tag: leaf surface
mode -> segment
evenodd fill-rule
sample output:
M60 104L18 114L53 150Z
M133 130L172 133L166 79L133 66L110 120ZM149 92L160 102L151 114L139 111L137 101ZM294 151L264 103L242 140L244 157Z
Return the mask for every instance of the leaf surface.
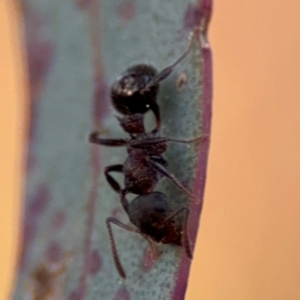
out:
M122 209L117 195L106 182L103 172L105 166L122 163L127 156L126 149L104 147L88 144L88 134L94 130L99 130L109 138L124 138L124 133L115 117L116 113L110 104L109 89L114 79L127 68L138 63L148 63L161 70L176 61L189 45L188 34L197 26L201 31L193 43L189 54L161 84L158 99L162 117L162 135L180 139L189 139L210 134L212 89L211 76L211 54L206 35L212 4L210 0L194 1L173 0L169 1L97 0L23 0L23 6L31 98L28 108L31 115L27 163L27 179L23 226L23 243L14 299L112 299L117 300L184 299L190 263L181 247L170 245L160 245L161 256L153 262L149 257L148 243L142 236L117 228L113 228L120 258L127 274L126 280L121 279L114 266L105 220L110 215L125 223L130 222ZM190 204L189 232L192 245L195 243L202 206L208 154L209 138L197 144L189 145L171 143L165 156L169 163L168 169L201 200L199 204ZM162 179L156 189L166 194L175 208L190 201L167 180ZM153 121L148 114L147 129L154 125Z

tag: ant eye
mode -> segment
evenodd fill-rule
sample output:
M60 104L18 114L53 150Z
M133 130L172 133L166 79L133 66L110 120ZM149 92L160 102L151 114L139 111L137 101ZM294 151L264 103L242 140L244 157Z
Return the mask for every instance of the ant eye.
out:
M167 208L167 205L165 201L160 200L156 200L154 204L154 207L155 211L159 212L161 213L166 212Z

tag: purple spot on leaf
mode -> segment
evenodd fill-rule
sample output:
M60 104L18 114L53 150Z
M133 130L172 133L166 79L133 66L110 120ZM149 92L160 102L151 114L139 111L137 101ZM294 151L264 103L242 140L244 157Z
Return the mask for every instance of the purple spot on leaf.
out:
M48 246L46 252L47 259L51 262L59 262L62 258L62 253L63 253L61 245L57 242L56 241L52 241Z
M95 249L91 252L89 260L89 270L91 275L95 275L101 269L102 265L102 259L98 250L96 249Z
M79 288L75 290L71 292L71 293L67 299L70 300L83 300L84 298L83 299L83 294L81 290Z
M125 288L127 287L122 286L117 292L114 297L113 300L130 300L130 296L129 291Z
M95 84L95 90L94 94L95 100L95 111L94 120L100 121L104 115L105 115L108 108L108 102L109 104L108 95L108 91L107 86L102 79L99 79Z
M63 211L57 211L54 215L53 222L52 220L52 225L54 230L59 230L65 225L66 221L66 213Z
M43 31L46 26L47 18L39 12L33 10L27 7L26 21L25 23L26 27L27 41L31 41L27 44L28 46L27 53L31 93L36 96L36 89L40 89L40 85L48 71L50 65L53 59L54 55L54 44L45 36Z
M90 8L90 7L92 3L91 2L93 1L89 0L77 0L76 3L79 9L84 10Z
M22 269L24 261L25 258L29 247L33 241L36 235L36 229L35 224L34 224L31 222L27 222L25 221L23 232L23 238L20 256L20 265Z
M27 161L27 170L29 171L32 169L33 163L36 163L35 158L31 149L33 144L35 141L35 131L37 119L36 115L37 109L37 101L42 90L45 77L47 74L54 57L54 44L44 33L44 29L47 25L47 18L41 14L41 12L33 10L31 6L27 5L25 7L25 20L27 47L27 58L29 71L30 91L31 94L30 101L27 106L29 109L30 116L29 133L29 153Z
M45 210L46 209L50 199L49 194L49 190L45 185L41 185L37 190L37 191L31 200L29 200L29 212L28 210L29 215L30 216L26 216L26 220L29 217L30 219L39 217Z
M30 80L30 84L31 88L35 89L39 89L39 85L44 78L48 71L53 57L53 44L49 41L43 41L36 38L32 42L28 51L28 56Z
M129 1L126 1L121 4L120 5L118 9L118 13L121 18L125 21L129 21L133 19L135 15L136 11L136 10L135 6L133 2L128 0Z
M29 204L28 205L25 212L24 228L23 233L23 240L21 252L21 259L20 263L22 267L29 248L34 239L36 235L37 229L36 227L38 223L39 218L43 212L44 212L48 205L50 198L49 192L48 188L44 185L40 185L37 190L33 197L28 199Z

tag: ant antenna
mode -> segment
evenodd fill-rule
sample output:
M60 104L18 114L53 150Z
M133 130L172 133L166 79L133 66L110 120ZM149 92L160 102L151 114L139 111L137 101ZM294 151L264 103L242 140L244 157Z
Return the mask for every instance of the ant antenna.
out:
M189 37L190 40L189 45L186 51L171 65L167 67L161 71L148 82L146 86L140 92L142 93L149 90L151 87L157 84L169 76L172 72L176 65L180 63L189 53L192 47L193 42L195 38L197 30L193 30L191 33L191 35Z
M160 166L155 161L151 161L150 159L150 164L159 172L166 177L172 181L174 185L190 198L194 203L199 204L200 201L195 195L182 185L182 184L174 175L164 168Z

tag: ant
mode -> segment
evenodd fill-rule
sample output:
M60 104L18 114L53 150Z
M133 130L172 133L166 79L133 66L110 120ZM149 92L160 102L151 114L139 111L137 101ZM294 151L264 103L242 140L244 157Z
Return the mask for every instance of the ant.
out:
M156 99L160 82L170 75L174 68L190 51L192 42L189 47L176 62L158 73L151 65L136 65L125 71L112 85L111 94L112 103L116 110L123 114L123 117L117 117L123 130L130 135L130 139L107 139L99 137L99 133L95 131L90 134L89 142L106 146L127 146L128 156L123 164L107 166L104 173L109 184L121 197L121 203L131 222L136 229L124 224L112 217L107 217L106 222L109 233L114 261L117 269L121 277L125 278L126 274L119 259L111 226L112 223L132 232L138 233L147 239L152 248L153 242L166 243L183 246L188 257L192 257L187 231L187 224L189 209L186 205L174 210L170 205L169 199L161 192L153 191L159 180L163 177L167 177L178 188L190 198L196 200L195 196L171 173L166 169L168 162L161 156L167 149L167 142L192 143L200 140L206 137L200 137L189 140L182 140L159 136L159 131L161 124L159 108ZM145 132L144 121L144 114L150 109L154 113L156 120L156 128L150 132ZM123 190L118 182L109 174L113 172L124 173L124 186ZM127 192L139 195L129 203L126 197ZM180 214L184 214L184 220L176 225L176 217Z

